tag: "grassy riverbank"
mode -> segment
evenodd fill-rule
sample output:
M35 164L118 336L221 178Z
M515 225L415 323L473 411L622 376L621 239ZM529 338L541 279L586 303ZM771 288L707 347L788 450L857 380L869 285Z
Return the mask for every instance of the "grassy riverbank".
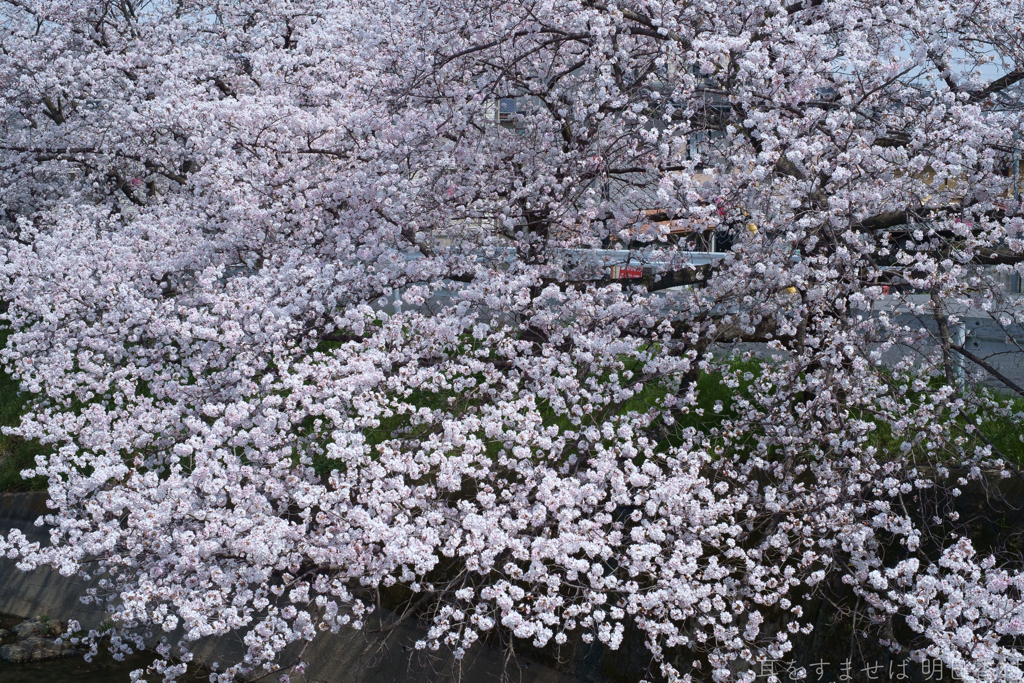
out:
M675 427L665 430L665 446L676 445L672 435L686 427L693 427L699 432L715 434L725 421L736 416L733 404L733 389L726 386L722 373L702 374L697 383L699 399L696 409L683 416L677 415ZM0 433L0 492L38 491L46 489L46 480L42 477L26 480L20 475L24 470L35 466L35 457L46 450L42 445L19 437ZM1024 399L1015 398L1011 400L1013 415L976 415L973 419L984 435L981 441L990 444L995 452L999 453L1018 466L1024 465L1024 443L1021 439L1021 423L1017 416L1024 414ZM24 408L24 400L18 389L18 382L0 368L0 427L16 427ZM664 384L655 382L646 387L620 409L644 411L653 407L670 390ZM893 437L887 424L877 421L871 415L859 414L855 417L877 423L871 445L883 452L898 452L901 440ZM745 394L751 378L759 373L762 361L752 360L730 362L731 370L748 378L739 380L740 393ZM367 434L370 444L392 437L406 416L397 416ZM314 459L314 466L321 475L337 465L334 461ZM440 408L447 404L439 396L427 395L422 400L431 407ZM966 435L978 432L961 416L957 420ZM1012 398L1002 392L994 392L1001 401ZM0 334L0 349L5 341L6 334ZM913 395L912 400L921 401L922 395ZM929 390L938 389L937 379ZM567 421L559 427L569 428Z
M43 448L38 444L18 437L0 433L0 492L7 492L41 490L46 489L46 481L41 477L26 481L21 475L22 471L35 465L35 456L43 452ZM0 427L12 427L18 424L23 408L24 402L18 390L18 382L0 369ZM7 335L0 338L1 345Z

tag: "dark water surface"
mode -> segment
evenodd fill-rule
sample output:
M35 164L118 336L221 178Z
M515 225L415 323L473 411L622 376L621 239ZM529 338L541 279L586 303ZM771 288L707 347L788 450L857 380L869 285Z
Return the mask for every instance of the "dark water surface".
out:
M131 671L148 666L156 657L152 652L137 653L119 662L101 647L98 655L92 658L92 662L87 662L80 656L30 663L12 664L0 661L0 683L129 683ZM209 671L197 669L193 672L190 667L189 673L180 679L184 683L195 683L208 680ZM25 619L0 615L0 628L10 629ZM163 678L158 675L148 675L144 680L155 683ZM14 635L2 639L2 644L15 643Z

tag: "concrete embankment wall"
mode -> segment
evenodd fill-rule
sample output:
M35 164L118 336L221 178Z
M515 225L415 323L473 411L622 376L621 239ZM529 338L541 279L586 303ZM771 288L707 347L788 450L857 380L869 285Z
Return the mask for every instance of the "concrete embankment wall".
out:
M87 629L99 627L106 617L102 609L96 606L82 604L79 599L88 587L88 583L76 576L66 577L51 569L41 568L28 572L18 570L15 561L0 556L0 613L25 618L44 615L54 618L75 618ZM0 493L0 531L5 537L11 528L20 529L30 540L45 545L49 543L49 534L46 528L34 526L35 520L48 512L45 493Z
M290 664L300 659L308 664L305 675L291 677L295 683L392 683L452 680L458 672L455 662L416 657L412 646L424 633L414 625L406 622L390 629L394 614L382 614L383 627L379 620L371 620L364 631L321 635L300 652L297 646L285 652L284 663ZM86 629L98 627L107 618L100 607L82 604L79 599L90 585L79 577L64 577L54 570L42 568L29 572L20 571L12 560L0 557L0 613L25 618L41 615L63 619L76 618ZM6 535L11 528L19 529L32 541L49 544L49 534L45 527L34 526L35 520L47 513L45 493L0 493L0 534ZM477 683L499 680L506 669L506 654L496 648L477 646L461 664L462 680ZM521 657L510 664L511 680L521 683L580 683L591 678L561 673L548 666ZM193 648L196 662L204 666L235 661L244 655L239 637L226 636L199 642ZM261 680L275 682L279 676L273 675Z

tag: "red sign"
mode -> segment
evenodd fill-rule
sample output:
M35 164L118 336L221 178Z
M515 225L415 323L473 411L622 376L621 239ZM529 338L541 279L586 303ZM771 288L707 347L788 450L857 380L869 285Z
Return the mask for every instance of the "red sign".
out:
M642 277L643 272L641 267L621 266L614 266L612 269L612 279L638 279Z

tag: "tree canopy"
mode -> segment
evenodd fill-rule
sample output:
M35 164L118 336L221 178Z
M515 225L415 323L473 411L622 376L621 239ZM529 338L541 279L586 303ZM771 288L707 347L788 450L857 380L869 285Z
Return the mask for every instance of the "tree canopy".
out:
M1024 392L994 364L970 352L955 331L968 310L987 316L1013 338L1024 314L997 276L1020 272L1024 226L1019 199L1024 9L1018 0L822 0L434 1L264 0L0 0L0 297L10 334L2 357L30 400L17 433L49 447L26 475L47 477L53 545L39 549L13 532L0 546L26 568L45 565L102 578L93 599L107 600L124 647L147 625L180 635L182 646L208 635L242 632L248 655L220 677L272 666L287 644L363 623L380 589L403 585L429 629L420 646L463 654L480 638L543 647L580 638L618 648L627 627L641 632L658 677L753 681L759 660L786 658L792 634L812 628L802 605L832 585L848 590L847 614L898 654L935 658L969 681L1024 681L1024 573L1003 547L978 548L945 497L969 481L1015 475L1018 455L999 443L990 425L1017 420L1014 403L977 385L983 376ZM695 259L689 240L706 232L732 243L720 258ZM613 264L642 268L637 280L610 279ZM172 678L183 664L159 664Z

